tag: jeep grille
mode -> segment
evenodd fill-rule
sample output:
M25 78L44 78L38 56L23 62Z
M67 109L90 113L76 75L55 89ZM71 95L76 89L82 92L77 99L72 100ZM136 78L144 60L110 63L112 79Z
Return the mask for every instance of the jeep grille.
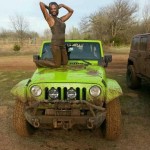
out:
M76 96L76 100L86 100L87 96L86 98L86 92L87 92L86 88L82 88L76 87L78 88L75 88L77 95ZM61 100L67 100L67 91L69 88L67 90L67 87L62 88L60 87L58 87L54 89L57 89L59 94L58 99ZM50 89L46 87L45 90L45 99L51 99L49 97L49 93L48 93Z

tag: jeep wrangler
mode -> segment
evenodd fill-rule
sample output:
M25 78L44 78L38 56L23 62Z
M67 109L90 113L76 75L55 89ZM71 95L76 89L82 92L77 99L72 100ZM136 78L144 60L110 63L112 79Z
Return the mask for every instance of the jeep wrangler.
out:
M132 40L132 42L129 55L127 66L127 71L126 75L127 83L128 87L132 89L136 89L140 87L142 79L150 80L150 66L149 68L150 62L150 34L138 34L140 35L135 35Z
M20 82L11 90L12 94L16 97L16 102L13 117L13 124L16 131L19 135L24 136L28 136L34 133L35 129L44 127L54 129L61 128L67 130L77 127L82 129L85 128L91 130L95 129L99 130L101 129L104 136L108 139L114 140L119 136L121 127L121 113L119 100L119 96L122 95L122 90L116 80L110 79L106 77L105 68L112 59L111 55L104 55L101 41L93 40L67 40L65 44L68 54L68 58L69 60L67 66L62 66L58 68L49 68L47 67L37 68L31 78L24 80ZM50 50L50 41L44 41L41 47L39 56L34 56L34 59L52 59L52 54Z

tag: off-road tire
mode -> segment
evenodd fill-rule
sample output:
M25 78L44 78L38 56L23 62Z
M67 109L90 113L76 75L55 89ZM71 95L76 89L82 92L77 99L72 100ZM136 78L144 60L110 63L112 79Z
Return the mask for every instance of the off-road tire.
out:
M121 112L120 103L118 99L115 99L107 104L106 105L106 118L102 125L101 124L102 132L103 134L106 139L110 140L114 140L118 138L121 132Z
M141 84L141 78L137 77L136 73L135 72L134 66L133 65L129 65L127 68L126 78L127 84L128 87L132 89L135 89L140 88Z
M13 125L17 133L22 136L28 136L34 133L35 129L34 127L29 124L25 118L24 113L25 103L21 102L20 100L16 100L16 102L13 115Z

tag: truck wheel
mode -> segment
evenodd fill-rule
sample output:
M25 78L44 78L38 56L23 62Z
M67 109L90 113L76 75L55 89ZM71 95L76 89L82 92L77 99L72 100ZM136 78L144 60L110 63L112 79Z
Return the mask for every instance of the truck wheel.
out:
M128 87L132 89L136 89L140 87L141 85L141 78L137 77L135 71L134 67L132 66L134 65L129 65L127 68L126 78L127 84Z
M106 105L106 118L102 125L101 124L102 130L102 132L106 139L110 140L114 140L118 138L120 134L121 130L121 112L120 103L118 99L114 99L114 100L110 102L107 104Z
M20 100L16 100L16 102L13 115L13 125L17 133L22 136L28 136L34 133L35 129L34 127L29 124L25 118L24 113L25 103L21 102Z

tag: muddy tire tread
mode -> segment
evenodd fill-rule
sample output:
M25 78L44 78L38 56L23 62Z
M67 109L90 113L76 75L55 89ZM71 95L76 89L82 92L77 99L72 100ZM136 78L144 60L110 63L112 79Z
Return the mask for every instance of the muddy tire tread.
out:
M20 100L16 100L16 102L13 115L13 125L17 133L22 136L28 136L34 133L34 129L26 120L24 114L25 103L21 102Z
M109 140L116 140L119 136L121 132L121 111L119 99L116 99L110 102L106 105L107 114L106 115L106 119L104 125L105 126L104 133L105 138Z
M136 73L135 73L135 70L133 65L129 65L127 69L127 72L130 71L132 76L133 76L131 77L132 79L127 79L127 84L129 88L131 88L131 89L137 89L137 88L140 88L141 85L141 79L139 77L137 77ZM127 73L127 78L130 78L128 77L128 73ZM129 80L131 80L129 81ZM129 83L130 82L130 83Z

